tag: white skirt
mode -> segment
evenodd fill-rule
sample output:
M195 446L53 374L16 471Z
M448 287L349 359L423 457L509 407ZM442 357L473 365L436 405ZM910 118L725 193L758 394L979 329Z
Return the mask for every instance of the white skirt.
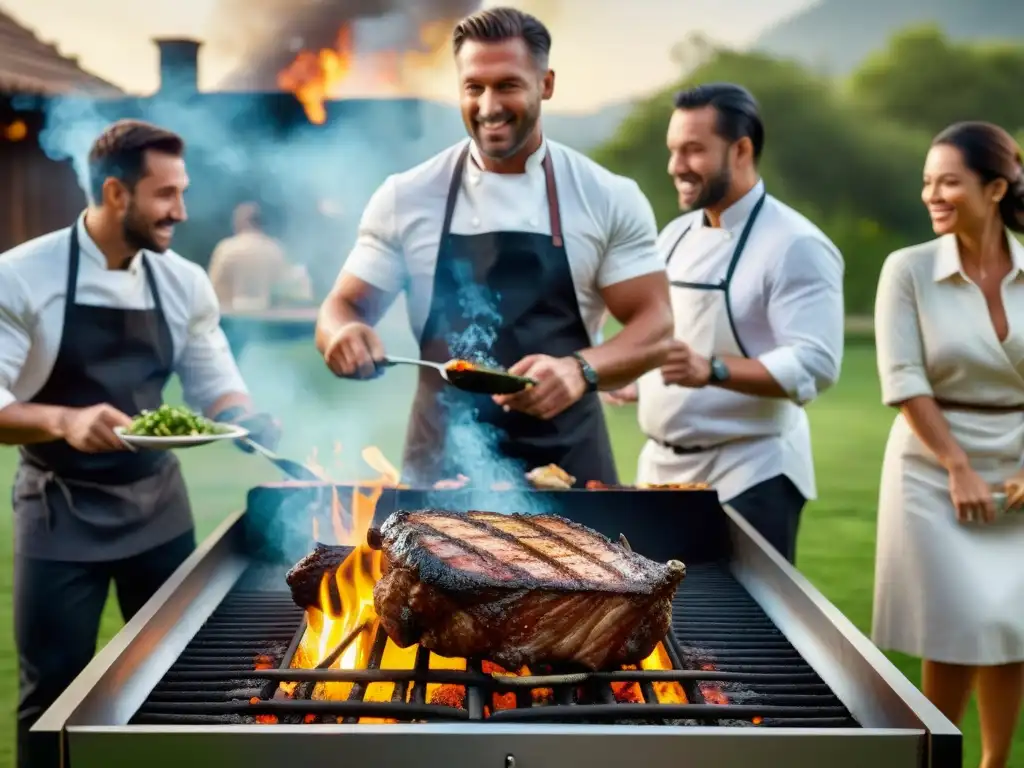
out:
M881 648L944 663L971 665L995 665L1024 661L1024 513L1011 514L992 524L958 522L950 497L947 473L916 437L902 416L898 416L890 433L883 462L878 520L872 640ZM947 413L955 437L971 458L972 465L988 483L1000 484L1021 467L1024 423L1019 415Z

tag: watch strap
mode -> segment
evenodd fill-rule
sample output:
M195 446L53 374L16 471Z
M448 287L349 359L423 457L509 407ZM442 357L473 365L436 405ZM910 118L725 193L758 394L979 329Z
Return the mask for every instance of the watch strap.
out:
M599 381L597 373L585 358L578 352L573 352L572 355L579 365L587 388L587 392L593 392L597 390Z

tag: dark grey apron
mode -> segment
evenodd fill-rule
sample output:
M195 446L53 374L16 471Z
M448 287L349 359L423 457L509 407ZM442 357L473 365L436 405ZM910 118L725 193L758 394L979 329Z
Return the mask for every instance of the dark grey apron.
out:
M146 451L88 454L75 450L64 440L23 446L13 490L16 553L22 556L63 561L110 561L129 557L169 541L192 528L191 510L178 460L169 452ZM163 390L173 370L173 346L153 272L144 254L141 261L155 306L145 311L76 304L80 252L77 222L71 229L65 311L60 346L51 374L31 403L78 408L107 403L129 415L160 406Z
M468 143L456 162L447 198L429 312L419 341L422 358L443 363L453 357L479 359L507 368L531 353L562 358L592 345L580 312L562 234L556 185L550 153L543 160L552 235L513 231L466 235L451 234L451 223L469 151ZM578 487L593 479L611 484L619 482L601 404L596 393L588 393L551 421L516 412L506 413L488 396L465 393L445 384L436 372L425 369L420 371L402 469L407 482L420 488L464 473L474 485L486 487L498 481L524 486L523 472L554 462L576 478Z

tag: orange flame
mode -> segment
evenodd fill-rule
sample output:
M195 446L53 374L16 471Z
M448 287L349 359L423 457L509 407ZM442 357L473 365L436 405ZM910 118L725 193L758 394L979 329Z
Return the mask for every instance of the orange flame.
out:
M355 547L334 573L326 574L320 588L319 606L306 609L307 627L290 665L294 668L313 668L324 662L346 637L363 627L357 636L329 667L333 669L364 669L368 667L378 626L373 599L373 587L382 574L382 553L367 546L366 537L384 488L397 486L400 474L378 448L368 447L361 452L362 459L379 474L377 478L353 490L349 516L335 487L332 494L331 527L337 544ZM380 669L406 670L415 668L417 647L400 648L388 639L379 662ZM459 685L428 683L425 691L427 703L457 707L465 707L465 688ZM352 692L353 683L332 682L317 684L312 693L314 699L346 700ZM686 703L686 696L680 683L655 681L652 686L660 703ZM637 666L644 670L671 670L673 666L666 650L660 642L653 652ZM395 683L371 683L367 687L362 700L370 702L390 702L394 693ZM617 701L625 703L645 701L638 683L614 683L612 689ZM466 659L441 657L431 652L428 666L434 670L467 670ZM516 695L508 691L492 694L484 712L517 707ZM509 675L532 675L531 670L525 667L515 672L509 672L490 662L483 662L483 673ZM552 689L538 689L530 692L535 704L553 701ZM307 464L330 483L326 470L318 463L315 451ZM280 694L294 696L298 684L281 683ZM385 723L391 720L363 717L359 723ZM257 717L258 722L273 723L277 718L270 715ZM318 541L319 528L314 517L313 532ZM259 669L266 661L260 656L255 660ZM411 698L411 689L406 691L406 701Z
M352 27L346 23L339 28L334 49L325 48L318 51L302 50L278 75L278 86L283 90L294 94L303 107L310 122L320 125L327 121L326 101L345 95L410 95L416 74L436 70L454 24L454 19L440 19L419 25L417 45L410 50L388 50L357 54L354 47Z
M334 49L322 49L316 53L304 50L299 52L295 59L278 76L278 85L283 90L292 92L303 106L310 122L322 125L326 120L325 102L345 79L352 66L351 28L344 24L338 32Z

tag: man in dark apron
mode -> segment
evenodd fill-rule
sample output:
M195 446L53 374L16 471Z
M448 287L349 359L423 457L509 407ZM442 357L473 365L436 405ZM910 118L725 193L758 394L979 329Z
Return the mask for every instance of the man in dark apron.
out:
M187 183L180 137L149 124L125 121L110 127L97 141L90 156L91 198L97 202L68 229L31 241L0 258L0 279L20 278L27 291L20 302L3 293L1 340L23 331L27 341L17 371L0 371L7 406L0 409L0 440L19 445L20 459L12 495L15 530L14 619L19 658L18 763L21 768L57 765L57 758L28 734L32 724L84 668L94 654L101 614L113 581L123 619L130 619L195 548L191 509L178 460L172 452L127 450L112 430L130 423L130 416L161 405L164 388L173 372L181 372L187 394L206 391L210 415L242 421L249 403L230 354L212 343L207 360L230 369L219 383L198 367L182 372L176 363L195 358L189 327L195 320L178 296L172 312L157 274L172 275L181 258L167 251L174 223L186 218L181 195ZM102 292L132 285L141 270L142 308L126 307L122 296L101 304ZM188 280L206 279L200 269L180 266ZM23 309L38 300L36 314ZM173 324L184 348L177 350ZM43 358L52 357L48 374Z
M420 371L402 471L409 483L423 487L464 474L476 486L489 487L497 483L525 484L524 471L555 463L582 485L588 481L619 482L598 391L630 380L660 363L669 330L667 284L650 235L654 217L635 184L605 171L582 156L542 138L539 119L541 102L553 93L553 73L546 67L550 36L538 19L504 7L474 14L458 24L452 38L463 87L463 116L474 140L449 149L414 170L385 182L364 213L360 238L320 316L317 345L333 372L345 376L373 376L384 357L383 345L370 327L398 288L408 289L411 316L422 359L442 363L454 358L479 360L537 380L537 386L521 394L495 398L458 391L429 368ZM606 344L593 344L605 306L625 327ZM386 235L387 221L420 222ZM544 195L543 215L535 196ZM461 233L453 225L461 214Z

